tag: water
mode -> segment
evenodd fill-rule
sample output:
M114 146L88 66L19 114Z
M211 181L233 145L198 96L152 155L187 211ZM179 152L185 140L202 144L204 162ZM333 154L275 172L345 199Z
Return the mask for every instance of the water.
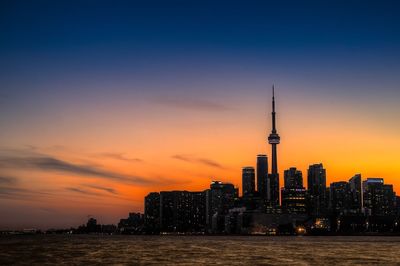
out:
M319 265L323 264L334 265L400 265L400 237L293 237L231 236L107 236L85 235L17 235L15 236L0 236L0 265L54 265L109 264L174 265L178 264L183 265L203 264L238 265L244 264L253 265Z

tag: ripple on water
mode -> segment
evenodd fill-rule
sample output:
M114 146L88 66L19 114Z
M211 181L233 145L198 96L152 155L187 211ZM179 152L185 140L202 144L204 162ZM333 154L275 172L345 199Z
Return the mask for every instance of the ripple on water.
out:
M49 265L112 264L116 265L133 264L184 265L203 264L232 265L253 264L284 265L336 264L341 265L400 265L400 237L276 237L220 236L112 236L78 235L40 235L36 236L0 236L0 265L14 265L18 264L33 265Z

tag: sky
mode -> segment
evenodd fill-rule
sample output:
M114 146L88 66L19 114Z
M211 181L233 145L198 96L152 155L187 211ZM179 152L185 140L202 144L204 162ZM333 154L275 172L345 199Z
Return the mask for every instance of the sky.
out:
M309 164L322 163L327 170L327 183L345 180L360 172L363 178L381 177L400 194L400 18L400 5L398 1L89 1L6 1L0 1L0 212L0 229L77 227L93 215L101 223L116 223L130 212L143 212L143 198L148 192L164 190L205 190L213 179L230 182L241 188L241 167L255 166L257 153L270 155L270 148L266 141L271 129L271 86L275 83L278 132L282 138L278 149L278 165L283 185L283 170L293 166L303 171L304 178Z

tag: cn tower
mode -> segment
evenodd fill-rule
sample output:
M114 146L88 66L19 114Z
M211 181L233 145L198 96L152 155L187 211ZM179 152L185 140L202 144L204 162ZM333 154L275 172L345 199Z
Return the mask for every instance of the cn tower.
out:
M268 138L268 143L271 144L272 150L272 162L271 173L268 178L269 188L270 195L268 195L268 200L272 206L279 206L279 178L277 160L277 146L280 142L280 138L277 132L276 127L275 99L274 94L274 84L272 87L272 130Z

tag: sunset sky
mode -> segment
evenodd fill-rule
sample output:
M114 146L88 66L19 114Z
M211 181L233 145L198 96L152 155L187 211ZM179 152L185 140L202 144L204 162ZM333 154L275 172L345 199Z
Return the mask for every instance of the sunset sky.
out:
M116 223L130 212L143 211L143 197L151 191L170 190L205 190L212 179L230 182L241 188L241 167L255 165L257 153L271 154L266 139L271 129L271 86L275 83L277 111L277 129L282 141L278 148L278 165L283 185L283 170L293 166L302 170L305 178L308 165L321 162L327 170L327 183L348 179L356 173L361 173L363 177L381 177L400 194L400 1L234 1L110 1L20 1L4 0L0 5L0 229L41 228L77 226L86 222L88 215L96 217L100 223Z

